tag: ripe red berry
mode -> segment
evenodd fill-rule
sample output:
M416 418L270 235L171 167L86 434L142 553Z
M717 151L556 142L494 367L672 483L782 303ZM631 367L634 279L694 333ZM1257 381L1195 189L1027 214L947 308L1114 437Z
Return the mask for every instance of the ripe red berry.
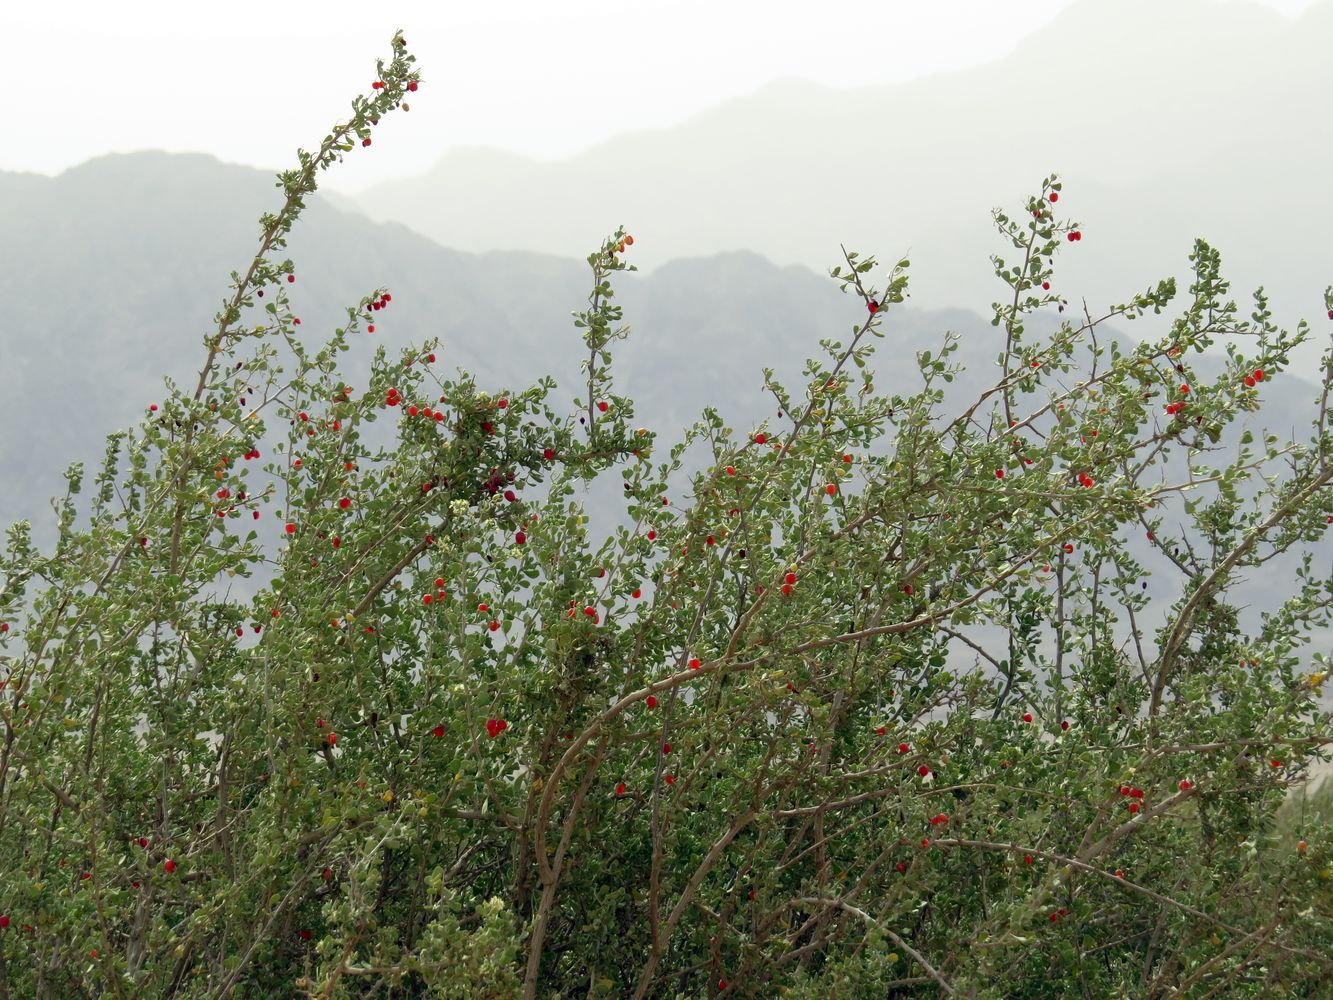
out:
M493 632L497 631L500 627L500 623L497 621L491 621L488 626L489 630Z
M293 535L296 531L296 525L293 523L287 523L285 526L285 530L288 535Z
M624 782L619 782L615 788L615 792L617 796L623 796L626 791L626 786Z
M691 658L689 661L689 667L692 669L699 669L701 666L701 661L697 658Z
M834 484L828 484L825 489L826 493L831 496L835 495L837 492L837 486Z
M550 448L546 448L543 452L543 455L546 460L553 460L555 456L554 450Z
M1033 858L1031 854L1026 854L1024 858L1025 864L1029 865L1033 865Z
M526 540L526 534L522 531L518 531L515 535L515 540L516 544L521 545L525 544Z
M1031 713L1024 713L1022 718L1025 723L1030 723L1033 721L1033 717Z
M791 584L784 583L780 588L781 592L784 596L790 596L793 590Z
M930 772L929 768L925 765L921 765L918 769L919 776L923 777L927 776Z
M422 600L423 604L428 605L432 603L433 598L431 594L428 593L422 596Z
M1256 382L1264 380L1265 374L1262 369L1258 369L1253 372L1253 377L1256 381Z
M646 700L647 707L650 709L657 707L658 701L655 696L649 695Z
M760 433L755 435L755 442L761 445L766 443L767 439L766 434Z
M1048 200L1052 203L1058 202L1059 198L1058 192L1052 191L1048 196Z
M997 479L1003 479L1005 475L1004 469L995 469L995 475Z
M445 730L442 725L436 725L432 731L433 735L437 738L443 737Z
M1132 814L1139 812L1139 804L1136 802L1131 802L1128 807L1128 811Z
M872 300L867 303L868 310L872 315L877 313L879 307L877 302Z
M351 504L350 498L346 497L342 497L339 502L340 509L348 509Z
M650 530L646 537L650 540L656 540L657 534L654 530Z
M1244 384L1248 387L1253 388L1256 384L1256 380L1251 376L1247 375L1244 380Z
M785 582L789 584L795 584L797 581L797 574L789 572L785 576Z
M411 92L416 92L418 88L418 82L414 80L408 82L407 86L407 90Z
M910 748L908 743L904 742L898 745L898 750L900 754L905 754L909 752Z
M177 866L175 860L168 859L164 864L164 869L167 874L170 874L175 872Z
M663 755L672 753L672 747L670 743L664 743L662 749Z
M1070 727L1070 723L1066 720L1062 720L1061 725L1060 723L1062 731L1067 731Z
M1192 783L1187 780L1181 780L1178 784L1179 790L1184 791L1190 790L1192 787Z
M609 405L606 401L601 401L597 403L598 410L602 412L607 412Z
M1049 281L1043 281L1042 286L1043 290L1050 290L1050 285Z

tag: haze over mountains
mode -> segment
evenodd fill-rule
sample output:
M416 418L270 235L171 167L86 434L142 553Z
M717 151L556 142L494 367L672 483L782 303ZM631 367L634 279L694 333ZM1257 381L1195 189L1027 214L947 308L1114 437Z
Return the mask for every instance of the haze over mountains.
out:
M624 135L568 159L545 162L486 148L454 151L423 177L377 185L353 200L374 218L397 220L445 245L475 250L521 249L565 255L588 252L606 231L623 222L636 236L636 258L647 270L673 259L743 249L823 273L840 260L839 244L894 260L910 249L914 267L912 302L924 308L960 307L986 313L994 296L992 207L1018 212L1044 176L1058 172L1066 185L1060 208L1082 224L1085 238L1061 257L1057 288L1099 310L1170 274L1184 278L1194 237L1220 248L1243 303L1255 285L1266 286L1279 321L1323 320L1322 292L1333 280L1333 135L1327 127L1327 96L1333 93L1333 1L1322 0L1294 22L1256 3L1203 0L1081 0L1001 60L969 70L935 75L900 85L837 90L797 80L782 80L675 127ZM848 59L875 59L873 38L849 43Z
M1024 196L1052 169L1066 179L1061 205L1084 224L1085 240L1060 251L1055 289L1099 313L1172 273L1182 279L1193 236L1203 235L1220 248L1233 293L1244 305L1250 285L1268 284L1278 320L1322 316L1321 290L1333 280L1333 192L1325 96L1333 91L1333 0L1311 9L1296 25L1251 4L1189 0L1152 6L1134 1L1117 6L1082 2L999 64L906 85L842 93L795 81L781 82L674 129L628 136L565 162L543 164L487 151L454 154L429 176L370 191L358 203L392 221L373 221L344 199L315 198L289 241L298 279L290 291L310 343L345 321L344 307L379 285L391 288L395 306L346 358L355 385L375 349L442 337L441 363L473 372L484 387L521 388L550 373L559 381L550 403L559 410L577 391L582 345L568 315L585 303L590 284L583 256L620 222L637 235L631 259L646 270L616 283L633 334L615 349L616 387L637 401L636 423L661 431L659 458L708 404L739 429L775 418L776 404L762 391L762 366L771 365L792 390L821 338L843 339L865 310L824 275L842 243L891 261L911 246L912 299L891 313L874 362L880 391L908 393L919 385L914 352L937 347L946 329L961 333L959 398L991 383L1000 340L987 319L1001 287L986 258L1003 249L988 216L995 204L1020 215ZM33 517L38 540L51 539L48 501L69 462L98 463L107 432L136 422L161 394L163 373L191 385L230 271L243 267L254 251L257 217L280 203L272 172L220 163L210 156L145 153L99 157L54 178L0 172L0 484L0 526ZM1328 337L1322 320L1313 347L1266 392L1260 424L1304 440L1317 389L1299 377ZM1249 574L1257 604L1291 588L1290 568L1273 563ZM618 482L589 499L590 512L609 531L621 513ZM1180 580L1158 559L1151 592L1174 596ZM1072 43L1091 32L1102 38L1096 59ZM1126 28L1114 10L1141 16L1143 28ZM1333 553L1323 544L1314 566L1333 565ZM1034 331L1059 323L1053 311L1031 325Z

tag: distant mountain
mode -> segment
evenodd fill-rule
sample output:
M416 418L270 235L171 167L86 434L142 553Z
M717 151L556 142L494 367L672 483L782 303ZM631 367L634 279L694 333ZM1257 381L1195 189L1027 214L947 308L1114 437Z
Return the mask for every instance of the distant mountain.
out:
M372 218L397 220L447 246L473 250L520 249L564 255L623 223L636 235L636 257L647 270L674 259L749 249L781 264L801 263L821 273L840 261L839 244L894 260L910 248L915 265L912 302L926 309L957 307L985 313L993 297L991 208L1016 209L1051 171L1066 182L1060 208L1082 223L1087 238L1060 256L1058 288L1098 310L1165 276L1184 277L1194 237L1203 237L1222 250L1240 295L1263 283L1282 322L1323 318L1322 291L1333 279L1328 233L1333 231L1333 134L1325 127L1333 74L1333 0L1321 0L1294 23L1255 3L1205 0L1081 0L997 62L900 84L840 90L795 80L780 81L669 128L625 134L568 159L544 163L496 150L458 149L421 177L378 184L355 199ZM877 58L872 45L856 58Z
M107 432L135 423L161 394L163 374L191 386L203 357L201 342L223 298L228 273L245 265L254 251L258 215L278 205L273 177L204 156L141 153L101 157L52 179L0 173L0 354L5 386L0 401L0 526L32 517L39 542L53 537L47 498L62 487L61 472L75 459L96 468ZM578 391L582 345L569 314L585 304L590 284L586 263L526 252L467 253L444 248L397 223L376 223L315 198L290 238L297 282L288 289L311 343L345 321L345 306L377 286L389 286L395 298L374 335L359 338L343 363L353 384L363 384L373 350L442 337L441 363L473 372L484 387L521 389L547 373L558 379L552 407L565 408ZM865 309L830 280L799 265L777 266L754 252L738 251L667 262L650 273L622 275L615 286L633 333L613 351L616 388L636 401L635 424L661 431L661 457L706 406L715 404L726 421L743 430L767 419L775 429L788 425L762 387L765 364L800 398L804 358L821 355L820 338L844 340ZM994 379L1001 334L974 311L906 308L891 311L873 363L878 391L907 394L920 385L914 354L938 347L947 329L962 337L956 360L968 369L951 387L943 412L950 416ZM1267 392L1259 423L1282 435L1305 437L1317 389L1291 372L1282 373L1282 390ZM605 482L588 495L589 512L606 535L624 518L618 482ZM1273 563L1249 573L1257 611L1290 580L1290 568ZM1153 592L1173 594L1180 581L1161 559L1148 556ZM1028 323L1034 337L1057 327L1059 317L1044 313ZM1198 364L1201 377L1220 371L1221 359ZM686 473L701 469L706 455L688 455Z

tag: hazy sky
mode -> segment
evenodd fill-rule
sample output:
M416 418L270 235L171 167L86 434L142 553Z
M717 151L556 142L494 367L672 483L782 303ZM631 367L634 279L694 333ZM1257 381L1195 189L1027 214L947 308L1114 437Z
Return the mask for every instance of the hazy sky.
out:
M10 105L0 151L0 169L56 173L101 153L151 148L211 152L224 160L276 170L294 165L296 147L312 148L374 77L374 60L386 53L392 31L402 28L424 79L409 115L384 123L380 141L327 175L329 187L353 192L385 179L422 172L455 145L491 145L544 158L564 156L623 131L673 124L730 96L745 94L773 79L795 76L837 86L896 82L936 71L966 67L1002 56L1071 0L842 0L836 5L800 0L512 0L501 3L411 2L230 0L210 5L161 0L67 0L61 3L0 3L0 65ZM1260 0L1293 17L1313 0Z

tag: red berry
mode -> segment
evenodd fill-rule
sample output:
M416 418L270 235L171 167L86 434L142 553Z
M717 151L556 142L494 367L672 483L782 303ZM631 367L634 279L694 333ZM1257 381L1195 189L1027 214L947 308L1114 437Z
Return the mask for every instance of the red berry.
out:
M177 866L175 860L168 859L163 866L166 873L170 874L175 872Z
M1042 286L1043 290L1050 290L1050 285L1049 281L1043 281Z
M1066 732L1070 727L1070 723L1066 720L1061 721L1061 729Z
M662 748L662 752L665 756L665 754L670 754L672 750L671 744L665 743Z
M423 604L427 605L431 604L433 599L432 595L428 593L428 594L423 595L422 600Z
M296 279L294 275L288 274L287 279L288 283L294 283Z
M904 742L898 745L898 750L900 754L905 754L909 752L910 748L908 743Z
M350 498L344 497L340 499L339 504L340 508L344 509L348 509L351 504Z
M641 596L641 589L637 588L631 592L631 597L638 600Z
M1025 864L1029 865L1033 865L1033 858L1031 854L1026 854L1024 858Z
M825 489L826 493L831 496L835 495L837 492L837 486L834 484L828 484Z
M651 709L657 707L658 701L655 696L649 695L646 700L647 707Z
M414 80L408 82L407 86L407 90L411 92L416 92L418 88L418 82Z
M1256 382L1264 380L1265 374L1262 369L1258 369L1253 372L1253 377L1256 381Z
M296 531L296 525L293 523L287 523L285 526L285 530L288 535L293 535Z
M609 405L606 401L601 401L597 403L598 410L602 412L607 412Z
M699 669L701 666L701 661L697 658L691 658L689 661L689 667L692 669Z
M766 443L767 439L766 434L760 433L755 435L755 442L761 445Z
M617 796L623 796L626 791L626 787L624 782L619 782L615 788L615 792Z
M1140 808L1138 802L1131 802L1128 807L1129 812L1133 814L1138 812Z
M362 147L369 147L372 143L372 139L368 137L362 140ZM373 333L373 328L371 328L371 329Z
M1058 192L1052 191L1048 196L1048 200L1052 203L1058 202L1059 198Z
M872 314L877 313L879 307L877 302L872 300L867 303L868 311Z
M554 450L550 448L546 448L543 452L543 455L546 460L553 460L555 456Z
M436 725L432 731L433 735L437 738L443 737L445 730L442 725Z
M795 584L797 581L797 574L788 572L785 576L785 582L789 584Z
M521 545L525 544L526 540L526 534L522 531L518 531L515 536L515 540L516 544Z
M921 765L918 769L919 776L923 777L927 776L930 772L929 768L925 765Z
M1003 479L1005 475L1004 469L995 469L995 475L997 479Z
M1033 721L1033 717L1031 713L1024 713L1022 718L1025 723L1030 723Z
M489 630L493 632L497 631L500 627L500 623L497 621L491 621L488 626Z
M1251 376L1247 375L1244 380L1244 384L1248 387L1253 388L1256 384L1256 380Z
M1192 783L1187 780L1181 780L1178 784L1179 790L1184 791L1190 790L1192 787Z

